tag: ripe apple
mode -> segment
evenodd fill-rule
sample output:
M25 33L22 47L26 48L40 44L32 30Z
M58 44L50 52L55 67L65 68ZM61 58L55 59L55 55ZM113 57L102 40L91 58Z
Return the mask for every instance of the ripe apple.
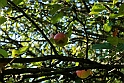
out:
M76 72L77 76L83 79L88 77L88 76L92 74L92 72L89 68L88 70L77 70Z
M55 43L57 46L62 47L67 44L68 40L68 37L63 33L57 33L54 37Z

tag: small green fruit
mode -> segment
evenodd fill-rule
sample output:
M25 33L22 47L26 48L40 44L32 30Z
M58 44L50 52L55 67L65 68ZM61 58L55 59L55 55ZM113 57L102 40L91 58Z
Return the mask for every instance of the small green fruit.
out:
M57 46L62 47L66 45L68 41L68 37L63 33L57 33L54 37L55 43Z
M76 72L77 76L83 79L89 77L87 76L92 75L92 71L89 69L87 70L77 70Z

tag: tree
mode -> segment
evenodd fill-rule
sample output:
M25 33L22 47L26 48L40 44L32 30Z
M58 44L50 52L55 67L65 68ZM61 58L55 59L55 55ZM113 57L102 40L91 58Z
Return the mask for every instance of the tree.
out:
M1 83L5 83L6 82L10 83L21 82L33 82L56 83L114 83L124 83L124 38L123 40L124 34L124 28L123 23L124 13L123 9L124 5L122 1L114 0L97 0L93 1L87 0L31 0L1 0L0 3L0 34L0 57L1 55L0 62L0 79ZM57 46L54 41L50 39L50 35L60 33L65 33L68 38L68 42L65 46L61 47ZM88 70L89 68L92 72L92 74L86 78L81 78L77 76L76 71L79 70Z

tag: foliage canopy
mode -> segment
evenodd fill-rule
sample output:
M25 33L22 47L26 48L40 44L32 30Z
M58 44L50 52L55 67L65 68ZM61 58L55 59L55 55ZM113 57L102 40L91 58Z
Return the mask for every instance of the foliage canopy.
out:
M124 9L123 11L124 5L123 0L80 0L0 0L0 70L0 80L2 83L7 82L7 83L24 82L32 82L55 83L112 83L123 83L124 81L124 37ZM50 39L50 34L56 34L58 33L61 32L67 35L69 40L67 44L63 47L59 47L54 43ZM83 79L79 78L76 74L75 70L83 70L92 69L93 74L87 78Z

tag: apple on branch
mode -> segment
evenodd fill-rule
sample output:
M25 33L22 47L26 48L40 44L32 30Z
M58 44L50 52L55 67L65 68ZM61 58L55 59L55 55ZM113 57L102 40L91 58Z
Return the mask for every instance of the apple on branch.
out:
M76 73L78 77L83 79L88 77L88 76L92 75L92 71L89 69L87 70L77 70Z
M65 35L67 34L65 34L61 32L62 33L57 33L54 37L55 44L60 47L62 47L66 45L68 41L68 37Z

